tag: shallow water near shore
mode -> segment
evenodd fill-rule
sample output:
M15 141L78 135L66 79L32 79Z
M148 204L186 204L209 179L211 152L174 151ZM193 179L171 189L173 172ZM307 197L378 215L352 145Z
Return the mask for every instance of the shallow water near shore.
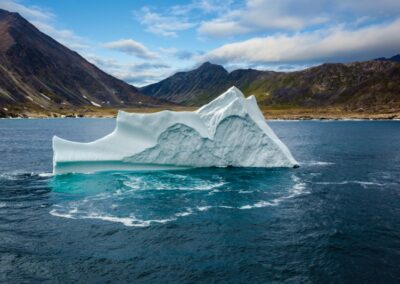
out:
M147 172L112 171L93 174L73 174L52 176L51 136L57 135L63 138L84 142L98 138L112 131L115 123L114 119L77 119L11 120L0 120L0 276L0 282L10 283L31 282L160 282L175 283L200 282L257 283L289 281L298 282L400 282L400 156L400 121L277 121L269 123L280 138L286 143L301 166L297 169L197 169L173 171Z

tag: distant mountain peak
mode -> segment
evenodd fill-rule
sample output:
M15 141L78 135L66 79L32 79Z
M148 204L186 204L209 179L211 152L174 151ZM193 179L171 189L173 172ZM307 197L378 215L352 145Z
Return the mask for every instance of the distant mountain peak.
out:
M198 105L209 101L214 98L213 94L221 93L236 83L243 84L247 81L249 81L262 73L262 71L250 70L246 70L229 73L223 66L206 61L195 69L190 71L176 73L176 74L157 83L146 86L140 89L144 94L155 97L164 99L181 104Z
M205 62L200 65L200 67L204 67L212 65L215 65L208 61Z
M18 13L14 12L10 12L6 10L0 9L0 20L4 20L6 18L28 22Z
M221 72L218 70L226 70L222 66L206 62L196 69L176 74L157 83L146 86L140 89L145 94L185 105L194 106L200 105L213 99L221 92L233 85L237 86L247 95L255 95L259 103L264 105L313 107L340 106L357 109L396 108L400 107L400 85L396 82L400 81L400 64L394 63L400 56L398 55L382 61L371 61L347 63L328 63L295 72L284 72L262 71L251 69L239 69L229 73L225 71Z
M77 106L93 106L97 107L120 106L130 106L159 105L164 103L140 94L137 88L107 74L90 63L77 53L71 50L45 34L17 13L12 13L0 8L0 67L0 106L10 108L34 109L44 111Z
M0 16L9 15L17 14L18 13L10 12L8 11L0 8Z
M203 63L197 68L197 70L202 69L222 69L220 70L224 69L225 71L225 68L221 65L215 64L208 61L207 61Z
M387 61L400 62L400 54L396 54L398 55L395 55L389 58L388 56L388 58L384 57L382 57L374 59L376 61Z
M221 68L221 65L209 62L210 61L207 61L203 63L199 66L201 67L205 67L216 66L220 66Z

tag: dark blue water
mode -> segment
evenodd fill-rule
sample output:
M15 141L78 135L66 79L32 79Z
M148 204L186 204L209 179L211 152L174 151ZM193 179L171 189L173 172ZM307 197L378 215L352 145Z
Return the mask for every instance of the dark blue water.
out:
M288 146L301 165L299 169L202 169L183 171L136 173L113 172L90 175L69 175L54 177L50 175L52 164L51 137L55 135L78 141L89 141L108 133L114 128L114 121L106 119L56 119L52 120L0 120L0 283L44 282L81 283L129 282L174 283L213 282L234 283L299 282L395 283L400 281L400 122L270 122L271 126Z

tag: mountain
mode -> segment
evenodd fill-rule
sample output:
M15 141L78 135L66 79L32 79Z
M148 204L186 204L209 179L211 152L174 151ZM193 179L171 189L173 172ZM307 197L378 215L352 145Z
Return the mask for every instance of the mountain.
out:
M232 82L236 82L236 85L246 85L246 83L251 82L259 75L264 72L249 69L247 70L237 70L231 73L225 70L222 66L210 63L211 62L205 62L195 70L184 72L179 72L157 83L146 86L140 89L142 93L153 97L165 99L177 103L187 105L200 105L211 100L228 88L232 86Z
M372 60L363 62L326 64L295 72L282 72L260 71L249 69L237 70L229 73L221 66L209 63L204 64L192 71L178 73L157 83L141 88L141 92L154 97L167 99L177 103L189 105L199 105L210 100L229 86L235 85L247 95L255 95L260 104L281 107L314 107L341 106L352 109L400 108L400 63L390 60Z
M387 61L400 62L400 54L396 54L398 55L395 55L389 58L381 57L374 60L383 61Z
M143 95L134 87L105 73L76 53L44 34L17 13L11 13L0 9L0 106L4 109L12 108L37 109L68 108L80 106L138 106L160 104L157 100Z

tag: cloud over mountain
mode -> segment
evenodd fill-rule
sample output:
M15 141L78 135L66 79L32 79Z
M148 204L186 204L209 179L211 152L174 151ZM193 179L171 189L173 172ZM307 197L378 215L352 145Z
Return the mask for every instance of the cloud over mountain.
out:
M355 29L344 25L340 25L326 29L294 33L277 34L263 37L256 37L223 45L198 58L199 61L211 60L215 62L224 63L244 62L251 63L290 63L363 60L386 55L396 54L400 49L400 18L391 22L382 24L375 24Z

